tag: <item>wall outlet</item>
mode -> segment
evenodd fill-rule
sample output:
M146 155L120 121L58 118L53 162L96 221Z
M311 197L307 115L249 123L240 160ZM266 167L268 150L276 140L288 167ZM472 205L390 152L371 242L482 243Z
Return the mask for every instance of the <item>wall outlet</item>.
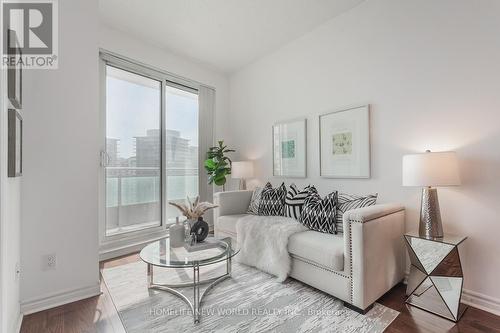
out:
M57 259L56 254L48 254L42 256L42 270L54 270L56 269Z

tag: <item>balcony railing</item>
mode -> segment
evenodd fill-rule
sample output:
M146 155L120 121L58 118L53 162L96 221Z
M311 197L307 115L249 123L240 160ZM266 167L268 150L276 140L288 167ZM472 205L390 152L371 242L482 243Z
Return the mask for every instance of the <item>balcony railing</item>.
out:
M160 195L161 191L160 176L160 169L153 167L106 167L106 227L108 235L118 233L160 225L161 215ZM166 169L166 200L183 202L187 196L193 197L198 195L198 168L187 168L171 167ZM174 206L166 205L166 219L172 219L179 215L178 211Z

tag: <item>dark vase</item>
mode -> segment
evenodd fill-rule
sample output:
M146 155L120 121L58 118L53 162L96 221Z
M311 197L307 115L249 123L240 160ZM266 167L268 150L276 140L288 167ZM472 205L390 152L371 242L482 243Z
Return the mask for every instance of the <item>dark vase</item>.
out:
M208 235L209 231L209 227L208 223L204 221L202 217L199 217L198 220L193 225L190 230L190 234L195 234L196 236L196 242L202 242Z

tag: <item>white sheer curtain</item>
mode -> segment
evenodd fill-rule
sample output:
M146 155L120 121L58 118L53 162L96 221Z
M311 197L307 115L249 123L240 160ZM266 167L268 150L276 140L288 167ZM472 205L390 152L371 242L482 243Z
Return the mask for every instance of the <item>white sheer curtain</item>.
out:
M200 165L199 174L199 189L200 199L203 201L213 202L213 186L208 184L208 177L204 167L204 162L206 158L206 153L210 147L214 145L215 115L215 90L212 88L200 85L198 94L199 102L199 161ZM205 219L212 229L213 223L213 214L210 213L205 215Z

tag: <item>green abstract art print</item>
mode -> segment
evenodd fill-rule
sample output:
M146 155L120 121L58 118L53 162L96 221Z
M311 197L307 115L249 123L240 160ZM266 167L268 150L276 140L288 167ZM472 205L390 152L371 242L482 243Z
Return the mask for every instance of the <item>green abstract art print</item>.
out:
M295 158L295 140L290 140L286 141L282 141L281 145L282 147L282 158L284 159Z

